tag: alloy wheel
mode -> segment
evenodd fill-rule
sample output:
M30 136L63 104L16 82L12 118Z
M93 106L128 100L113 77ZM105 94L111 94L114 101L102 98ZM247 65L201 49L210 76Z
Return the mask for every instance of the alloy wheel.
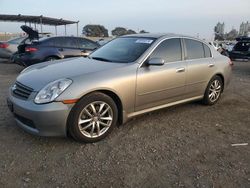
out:
M102 101L96 101L87 105L81 112L78 119L78 126L81 133L85 136L89 138L96 138L101 136L106 132L107 132L111 125L113 120L113 112L111 107L106 103Z
M218 100L219 97L221 93L221 88L222 90L221 84L219 80L214 80L211 84L209 90L209 100L212 102L216 102L214 101Z

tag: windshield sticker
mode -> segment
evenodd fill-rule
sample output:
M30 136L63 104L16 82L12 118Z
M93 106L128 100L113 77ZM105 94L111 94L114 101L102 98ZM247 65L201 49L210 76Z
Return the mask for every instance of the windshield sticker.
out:
M139 43L150 44L154 41L153 40L147 39L138 39L138 41L137 39L135 43Z

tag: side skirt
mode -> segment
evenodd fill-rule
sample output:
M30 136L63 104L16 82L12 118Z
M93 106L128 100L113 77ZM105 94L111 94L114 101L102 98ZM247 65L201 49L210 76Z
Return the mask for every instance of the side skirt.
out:
M186 103L192 101L198 100L203 98L203 95L195 97L194 97L178 101L170 103L169 103L162 105L146 109L135 112L130 113L125 115L125 113L123 113L125 117L122 119L124 120L123 123L124 123L129 119L136 116L146 113L157 110L168 107L183 103Z

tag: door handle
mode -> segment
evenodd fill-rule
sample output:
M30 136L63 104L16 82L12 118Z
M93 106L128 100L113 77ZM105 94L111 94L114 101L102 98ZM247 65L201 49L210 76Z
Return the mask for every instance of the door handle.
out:
M214 64L212 63L207 66L211 67L214 67Z
M63 48L59 48L58 50L61 51L63 51Z
M185 72L185 68L181 67L182 68L177 68L176 70L176 74L177 73Z

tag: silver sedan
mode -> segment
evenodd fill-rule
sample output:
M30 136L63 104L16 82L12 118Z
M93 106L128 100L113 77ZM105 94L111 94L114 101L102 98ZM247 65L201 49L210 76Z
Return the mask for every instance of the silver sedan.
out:
M116 125L124 123L129 119L140 114L182 103L201 99L205 105L213 105L218 101L223 91L229 82L232 64L228 58L221 55L204 41L190 37L171 34L139 34L120 37L111 41L94 52L87 58L78 58L61 60L53 62L48 62L28 67L17 77L16 81L10 88L7 101L17 123L23 129L32 134L44 136L65 136L69 134L78 141L89 142L96 142L107 136Z

